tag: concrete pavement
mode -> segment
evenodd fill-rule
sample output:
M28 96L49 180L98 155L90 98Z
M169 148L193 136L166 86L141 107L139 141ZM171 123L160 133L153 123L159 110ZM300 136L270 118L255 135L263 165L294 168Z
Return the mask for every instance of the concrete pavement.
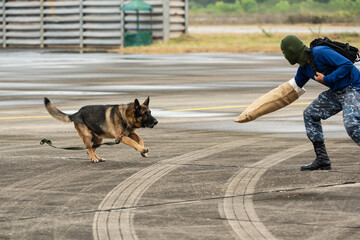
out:
M358 239L360 232L360 175L359 148L346 134L342 124L342 116L338 115L324 122L324 129L328 151L333 163L333 171L299 172L300 166L315 159L312 147L306 137L302 120L302 110L325 88L313 82L306 85L307 92L293 105L247 124L238 124L231 121L254 99L292 77L296 70L278 54L208 54L162 55L72 54L49 52L17 51L0 51L0 143L0 190L0 239ZM148 95L153 114L160 122L154 129L139 129L139 133L150 150L148 158L142 158L140 154L126 146L102 146L97 152L108 161L92 165L85 151L68 151L39 145L40 138L50 138L56 146L83 146L72 124L65 124L49 117L41 103L44 96L48 97L64 112L74 112L83 105L126 103L136 98L143 102Z

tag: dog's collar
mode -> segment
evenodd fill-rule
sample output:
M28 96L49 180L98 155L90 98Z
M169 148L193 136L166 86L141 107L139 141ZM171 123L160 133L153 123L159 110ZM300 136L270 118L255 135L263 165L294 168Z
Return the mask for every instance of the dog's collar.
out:
M126 132L127 131L133 129L129 126L131 125L127 122L129 121L125 121L123 122L122 123L122 128L124 129L122 134L123 136Z

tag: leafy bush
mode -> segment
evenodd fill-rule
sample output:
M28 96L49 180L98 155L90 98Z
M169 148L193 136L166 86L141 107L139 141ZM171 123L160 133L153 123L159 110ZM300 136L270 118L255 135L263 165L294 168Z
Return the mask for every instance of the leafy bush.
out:
M279 19L287 19L286 23L321 23L344 22L352 22L359 23L360 21L359 15L360 11L360 0L224 0L220 1L214 0L190 0L189 4L190 12L202 13L216 13L219 17L223 15L224 18L229 17L228 13L235 14L231 16L234 19L246 16L250 17L256 21L256 19L263 19L267 16L272 16L274 20ZM235 15L239 16L234 18Z
M286 0L280 0L275 6L276 9L280 12L285 12L289 11L290 7L290 3Z
M241 4L246 12L251 13L257 12L258 8L258 5L256 1L254 0L241 0Z
M219 1L214 4L209 4L207 7L207 9L215 12L222 12L226 13L231 12L239 12L243 11L242 7L240 4L239 0L235 0L237 1L234 3L224 3L223 1Z
M360 0L291 0L224 0L220 1L214 0L190 0L189 3L190 9L198 8L206 9L218 12L234 12L238 11L240 12L244 11L250 13L255 13L253 12L261 13L270 11L273 12L284 12L288 11L297 12L311 12L309 13L318 12L335 12L341 10L348 11L352 12L360 10ZM228 2L233 1L235 2Z

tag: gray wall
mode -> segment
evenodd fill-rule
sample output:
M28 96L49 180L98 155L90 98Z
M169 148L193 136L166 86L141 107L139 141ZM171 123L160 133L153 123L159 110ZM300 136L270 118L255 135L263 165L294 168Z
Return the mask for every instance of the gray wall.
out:
M0 43L3 48L19 47L50 48L95 49L113 48L122 46L123 36L124 32L133 31L136 27L136 14L129 12L123 13L119 8L130 1L119 0L83 0L65 1L43 0L26 1L0 0L0 20L2 24L2 30L0 33ZM188 23L187 18L188 0L155 0L151 1L145 1L153 6L152 18L152 26L150 23L150 16L148 12L140 12L140 29L153 29L153 42L165 41L183 34L187 34L187 29Z

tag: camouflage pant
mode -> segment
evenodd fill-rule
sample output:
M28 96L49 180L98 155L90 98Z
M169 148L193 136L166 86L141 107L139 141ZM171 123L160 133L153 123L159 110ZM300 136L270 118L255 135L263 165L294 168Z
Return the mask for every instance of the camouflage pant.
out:
M360 146L360 89L350 86L340 91L334 92L330 90L324 92L320 94L318 98L313 101L304 111L304 119L306 130L307 135L311 142L315 142L324 141L324 138L321 123L321 119L324 120L342 111L343 111L343 120L345 128L348 134L353 140L356 143Z

